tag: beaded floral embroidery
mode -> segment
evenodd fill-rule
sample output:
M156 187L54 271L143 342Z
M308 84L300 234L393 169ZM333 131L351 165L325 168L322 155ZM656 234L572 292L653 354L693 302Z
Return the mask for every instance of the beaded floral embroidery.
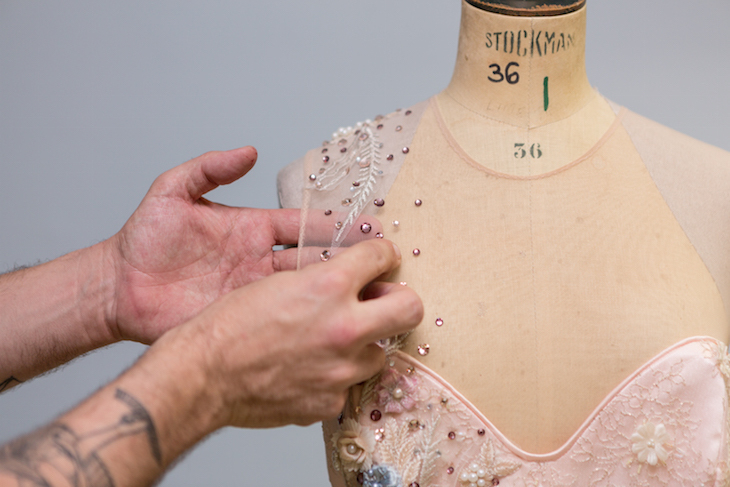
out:
M730 362L725 347L714 340L699 337L679 344L650 362L611 395L574 439L557 453L529 460L506 442L491 425L485 424L473 407L451 392L443 380L403 353L396 353L384 371L363 386L356 406L347 413L376 435L371 467L345 476L347 487L374 486L375 473L388 473L387 479L400 487L481 487L493 485L526 487L571 486L609 487L618 485L659 486L727 485L727 432L719 431L728 416L726 380ZM387 408L399 388L415 401L412 407Z

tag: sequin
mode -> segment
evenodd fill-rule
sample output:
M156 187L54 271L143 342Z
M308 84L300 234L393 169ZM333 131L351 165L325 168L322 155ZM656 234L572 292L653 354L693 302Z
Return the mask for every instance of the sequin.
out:
M455 467L451 466L447 468L447 474L452 475L454 472L454 468Z
M351 198L347 198L343 200L342 200L341 204L343 205L341 206L349 206L352 204L352 200Z
M380 207L384 206L385 202L383 199L379 198L377 199L375 199L373 203L374 203L375 206Z
M328 163L330 159L330 157L328 156L323 156L322 160L323 160L324 163Z
M397 127L396 125L395 131L398 132L402 131L402 126L398 125Z
M359 139L364 141L365 139L366 141L369 137L367 133L362 133L361 135L360 133Z
M323 148L321 152L324 154L328 152L328 148L324 147L326 148Z
M343 153L347 152L347 148L346 147L342 147L340 150L341 153Z
M447 398L442 398L441 400L441 404L445 406L446 405L448 404L449 399Z
M415 373L415 368L413 367L408 367L406 371L407 373L407 374L411 375Z
M477 433L478 433L479 436L484 436L486 432L484 429L479 429Z
M413 253L413 255L417 257L418 255L419 257L421 253L420 249L416 248L417 249L414 249L412 253Z
M384 124L378 124L376 128L379 130L382 130L384 126L382 125Z
M317 179L317 175L315 174L310 174L309 176L309 180L311 181L315 181Z
M402 151L404 154L408 154L410 150L409 147L404 147L402 150Z
M398 220L394 220L392 223L393 226L398 227L399 227L400 223Z
M414 203L415 203L415 206L420 207L422 204L423 203L421 199L416 199Z
M321 260L324 262L328 261L331 257L331 253L328 251L326 250L322 252L320 256Z
M375 430L375 437L376 441L380 441L379 442L385 439L385 430L384 428L380 428Z
M409 422L409 428L412 430L418 429L420 425L419 421L414 419Z
M329 210L325 210L324 214L326 215L324 216L330 216L332 214L332 210L327 209Z
M354 181L353 183L352 181L352 186L357 187L361 186L360 185L360 182L356 181Z
M381 142L379 142L375 144L377 148L381 148L381 150L384 146L385 145Z
M454 440L456 437L456 436L455 432L452 431L448 433L448 437L450 440Z
M407 110L405 113L406 117L407 116L412 114L412 111L411 110Z
M419 355L424 356L428 355L430 351L430 345L428 344L422 344L417 346L417 348Z
M435 322L436 326L440 327L443 326L444 322L441 318L437 318Z
M335 228L338 230L339 230L343 227L343 223L342 222L338 222L335 224Z
M381 232L377 233L376 233L375 237L380 239L384 238L384 237L383 233L379 233Z
M382 413L378 410L373 410L370 415L371 420L375 422L376 422L380 421L382 417Z
M342 146L343 145L347 143L347 139L346 139L343 138L338 141L338 144Z
M394 155L393 154L389 154L388 156L387 154L386 160L391 161L394 159Z
M358 162L359 166L363 168L366 168L370 166L370 161L368 160L362 160Z
M372 228L371 224L367 223L363 223L360 228L362 233L367 234L368 232L369 234L372 229Z

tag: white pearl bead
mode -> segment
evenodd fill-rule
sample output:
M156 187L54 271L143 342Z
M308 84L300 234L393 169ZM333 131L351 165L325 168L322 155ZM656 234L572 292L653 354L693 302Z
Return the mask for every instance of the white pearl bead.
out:
M479 465L475 463L472 463L469 468L472 472L477 472L479 469Z
M469 479L472 483L476 483L478 481L478 477L476 473L473 473L469 474Z
M356 454L358 450L357 446L353 444L349 444L348 446L347 444L347 452L352 455Z
M404 391L400 388L396 388L393 392L393 398L398 400L403 398L404 396Z
M469 476L468 472L462 472L460 476L460 480L463 482L467 482L469 480Z
M480 487L485 487L487 485L486 480L482 479L479 479L477 483L477 486Z
M480 469L477 471L477 475L481 478L484 478L486 475L486 471L484 469Z

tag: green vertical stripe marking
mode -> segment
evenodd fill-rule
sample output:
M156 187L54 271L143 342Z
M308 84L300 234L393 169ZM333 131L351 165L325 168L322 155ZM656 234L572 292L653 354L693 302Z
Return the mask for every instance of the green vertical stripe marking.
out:
M543 82L544 88L544 110L547 111L549 106L549 102L548 81L548 77L545 77Z

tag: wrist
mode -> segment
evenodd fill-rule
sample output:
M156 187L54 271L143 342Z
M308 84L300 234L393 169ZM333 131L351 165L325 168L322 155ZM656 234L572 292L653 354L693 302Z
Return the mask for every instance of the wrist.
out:
M174 443L182 448L177 455L209 434L228 424L228 417L223 398L210 371L208 352L201 344L205 342L193 333L189 326L183 325L162 336L122 379L133 382L143 389L140 394L149 396L149 402L152 413L158 412L160 418L165 418L160 427L161 437L174 439Z
M76 298L81 314L80 321L84 324L91 349L99 348L122 340L115 321L116 305L116 274L113 256L113 244L110 239L68 255L77 258L77 275Z

